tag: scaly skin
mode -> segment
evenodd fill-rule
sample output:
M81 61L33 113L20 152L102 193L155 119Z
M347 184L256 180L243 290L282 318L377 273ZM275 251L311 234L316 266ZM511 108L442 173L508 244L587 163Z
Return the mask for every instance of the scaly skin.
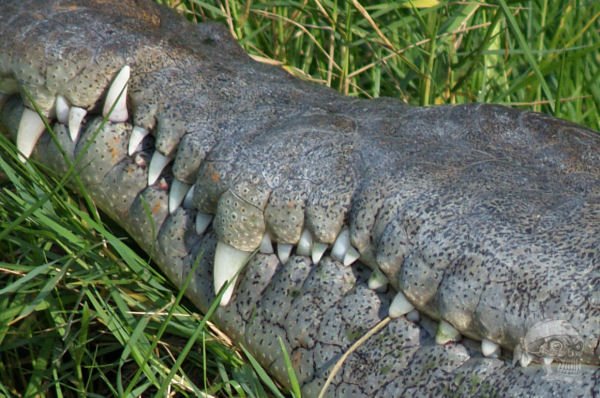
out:
M257 249L266 231L277 244L298 244L302 231L309 231L313 241L331 245L345 228L361 258L350 267L326 255L317 265L307 256L294 255L283 265L274 254L254 254L243 272L230 304L220 308L215 319L237 342L246 345L283 384L288 383L277 338L283 338L307 396L315 396L336 359L360 336L386 317L395 292L402 292L422 315L419 323L396 317L349 358L327 392L332 396L476 395L591 396L599 394L600 272L600 137L592 131L546 116L486 105L414 109L386 99L369 101L345 98L324 88L296 80L280 70L251 61L219 25L193 25L150 2L118 1L10 1L0 4L0 93L3 100L2 123L16 136L23 107L18 97L54 121L57 95L89 113L79 138L74 143L65 124L53 124L57 139L72 162L80 156L79 175L99 207L120 223L175 283L182 283L199 252L204 260L186 293L204 311L214 298L212 259L217 245L249 253ZM515 368L508 357L485 358L475 349L475 340L489 340L501 344L508 356L541 320L567 320L584 344L578 354L584 366L573 379L544 377L539 365ZM112 80L125 64L132 68L128 89L129 120L104 124L97 114ZM62 173L68 166L48 134L43 135L31 156ZM469 338L462 342L436 346L434 320L444 320ZM176 182L194 186L193 196L171 213L168 208L168 188ZM148 185L148 159L156 152L174 160L155 183ZM131 156L127 151L133 126L151 131L152 136ZM384 273L391 288L384 292L367 289L368 268ZM213 226L199 234L193 225L199 213L214 214Z

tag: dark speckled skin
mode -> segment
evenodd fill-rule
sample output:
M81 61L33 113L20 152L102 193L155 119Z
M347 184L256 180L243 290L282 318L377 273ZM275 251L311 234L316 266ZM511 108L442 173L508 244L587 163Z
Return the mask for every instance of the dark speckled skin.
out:
M126 63L133 69L129 87L131 123L109 124L95 136L100 121L90 116L79 141L73 145L64 126L56 125L57 138L70 158L83 152L80 176L99 207L118 221L176 283L182 281L200 251L204 260L187 294L204 311L212 300L212 259L217 238L243 251L255 249L266 229L280 243L297 243L303 227L309 228L317 241L332 243L344 225L349 226L353 245L362 253L361 262L347 268L326 256L318 266L305 257L295 255L283 266L274 255L256 255L245 270L230 306L219 309L216 321L238 342L246 345L277 378L287 383L278 338L283 338L308 397L316 395L334 361L351 343L385 317L395 291L401 290L426 317L418 324L396 318L349 358L329 389L330 396L467 396L596 396L600 393L598 347L600 320L600 135L578 126L542 115L486 105L425 108L410 108L388 99L368 101L345 98L329 90L293 79L281 70L251 61L219 25L193 25L150 2L94 0L25 1L11 0L0 3L0 93L29 95L51 119L55 95L63 95L72 104L97 113L113 75ZM508 359L483 358L469 341L439 347L432 340L433 319L444 319L473 340L490 339L512 351L533 325L544 319L567 320L584 341L581 372L571 381L546 378L539 365L515 368ZM127 143L133 124L151 129L156 150L175 159L160 182L147 188L147 152L127 156ZM173 178L196 185L193 206L168 214L166 189ZM64 161L45 133L33 155L59 172L65 168ZM368 268L379 268L390 278L392 289L382 293L367 289ZM14 133L23 108L16 96L3 107L2 122ZM212 229L198 237L193 227L196 211L216 214Z

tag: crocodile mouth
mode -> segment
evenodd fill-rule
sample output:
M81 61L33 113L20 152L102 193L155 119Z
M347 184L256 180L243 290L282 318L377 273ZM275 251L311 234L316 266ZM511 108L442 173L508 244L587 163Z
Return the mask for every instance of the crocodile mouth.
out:
M10 63L0 57L2 119L14 136L22 161L32 156L60 173L76 161L82 180L102 209L121 224L153 256L172 280L181 283L199 251L211 253L213 268L202 270L192 294L202 309L220 293L222 321L234 335L240 333L232 310L262 294L268 299L297 294L293 273L323 273L322 279L342 290L357 285L360 292L351 297L356 307L368 313L372 301L404 330L394 337L407 339L415 347L434 341L459 364L474 356L507 359L511 354L524 367L533 359L548 366L561 357L539 349L533 357L527 349L564 330L571 346L569 360L578 357L583 364L597 365L599 307L594 300L597 289L598 227L597 137L591 132L555 119L493 106L450 107L409 109L388 100L370 102L345 98L310 85L296 83L280 71L240 61L232 61L240 70L210 71L204 62L196 68L210 77L185 89L181 71L169 56L150 68L143 50L125 50L94 64L94 87L81 94L81 83L71 76L64 88L34 74L27 79L18 53ZM291 326L278 326L303 349L315 347L313 332L301 328L311 323L298 321ZM276 340L276 331L262 330L262 336L243 336L248 343L262 351L265 363L277 363L267 340ZM69 61L57 60L43 70L72 71ZM192 50L176 61L188 66L199 56ZM566 151L561 151L547 127L560 132ZM266 288L270 278L280 278L279 290ZM300 308L329 305L326 297ZM257 322L244 310L241 319L250 324ZM55 138L43 132L51 125ZM525 138L515 138L513 131L523 132ZM535 168L527 157L543 163ZM550 318L564 323L540 323Z

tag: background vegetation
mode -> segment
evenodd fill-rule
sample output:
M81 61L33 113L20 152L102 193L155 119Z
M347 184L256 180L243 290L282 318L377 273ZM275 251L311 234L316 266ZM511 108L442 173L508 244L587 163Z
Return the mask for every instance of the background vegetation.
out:
M0 170L10 179L0 187L0 396L201 396L282 396L278 390L243 351L232 348L227 338L202 318L119 229L98 212L85 194L75 197L63 187L70 176L48 177L38 165L18 163L13 145L0 135ZM333 87L349 95L367 97L390 96L415 105L475 102L493 102L539 110L600 130L600 2L567 0L495 1L486 2L430 0L396 1L324 0L284 1L162 1L195 22L213 18L224 22L248 52L261 61L281 65L292 74Z

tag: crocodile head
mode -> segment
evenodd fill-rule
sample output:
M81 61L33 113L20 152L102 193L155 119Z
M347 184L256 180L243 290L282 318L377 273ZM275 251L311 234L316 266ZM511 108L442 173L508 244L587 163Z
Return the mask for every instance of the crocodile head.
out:
M122 225L175 283L182 284L199 253L209 258L208 264L195 270L187 295L204 311L223 288L216 320L235 340L249 348L277 378L286 383L287 377L278 339L283 339L305 391L311 397L321 388L335 361L362 335L378 324L377 333L348 357L327 392L332 395L399 396L410 392L430 396L437 392L466 393L589 395L598 392L600 221L600 138L595 132L546 116L489 105L413 108L385 99L368 101L346 98L324 88L296 80L279 69L251 61L220 25L193 25L151 2L83 0L9 1L0 4L0 94L3 123L13 134L24 161L31 156L60 173L77 164L79 177L100 208ZM541 321L563 327L543 332L549 336L569 329L569 337L581 343L577 384L543 379L540 366L512 367L509 354L517 348L517 362L528 365L527 347L520 344ZM536 358L547 366L558 356ZM53 125L54 137L44 132L47 124Z

